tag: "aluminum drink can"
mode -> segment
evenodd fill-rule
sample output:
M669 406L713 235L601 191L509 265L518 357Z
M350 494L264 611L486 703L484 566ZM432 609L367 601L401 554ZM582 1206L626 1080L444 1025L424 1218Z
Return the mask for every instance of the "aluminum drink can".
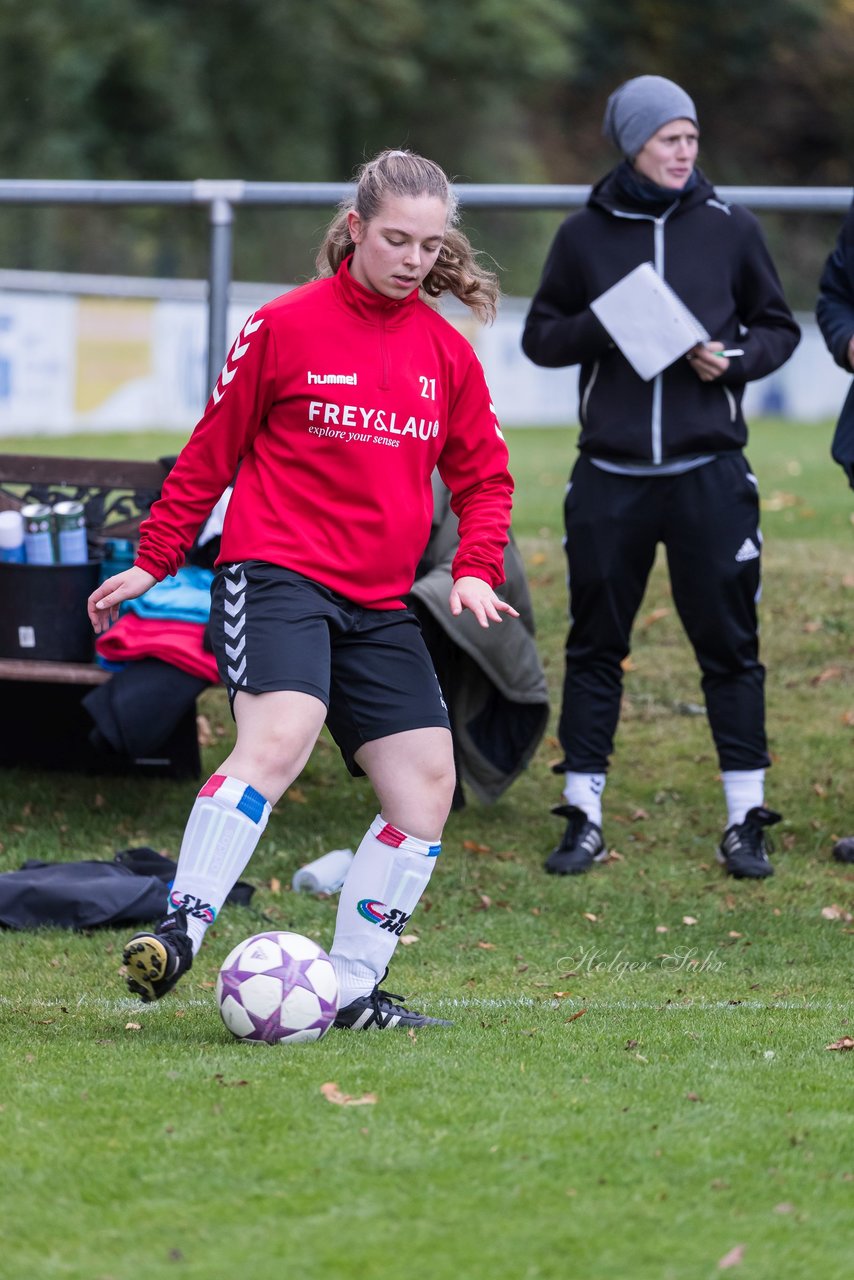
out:
M37 503L31 503L23 506L20 511L24 522L24 545L27 564L46 565L55 563L55 557L53 535L53 515L49 505Z
M65 564L77 564L86 563L88 559L87 539L84 507L79 501L62 501L54 505L53 512L57 542L59 562Z

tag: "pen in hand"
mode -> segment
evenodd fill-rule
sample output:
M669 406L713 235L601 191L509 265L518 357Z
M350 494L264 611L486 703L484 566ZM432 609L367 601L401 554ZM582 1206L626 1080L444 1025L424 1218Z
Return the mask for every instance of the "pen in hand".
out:
M720 358L730 358L739 357L744 355L744 349L725 349L711 353Z

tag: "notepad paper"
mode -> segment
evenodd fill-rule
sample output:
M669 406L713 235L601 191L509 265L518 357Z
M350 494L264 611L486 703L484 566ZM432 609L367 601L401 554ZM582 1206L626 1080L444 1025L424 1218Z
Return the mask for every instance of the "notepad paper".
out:
M650 261L637 267L591 303L591 308L628 361L643 380L650 380L697 344L709 340L709 335L698 320L656 270Z

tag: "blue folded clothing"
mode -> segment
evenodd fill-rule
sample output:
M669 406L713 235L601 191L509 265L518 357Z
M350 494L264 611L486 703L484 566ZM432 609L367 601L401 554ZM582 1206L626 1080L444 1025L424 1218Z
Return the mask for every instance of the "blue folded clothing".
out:
M210 590L214 575L210 570L195 566L183 566L173 575L156 584L143 595L126 603L124 609L145 618L168 618L172 620L207 624L210 611Z

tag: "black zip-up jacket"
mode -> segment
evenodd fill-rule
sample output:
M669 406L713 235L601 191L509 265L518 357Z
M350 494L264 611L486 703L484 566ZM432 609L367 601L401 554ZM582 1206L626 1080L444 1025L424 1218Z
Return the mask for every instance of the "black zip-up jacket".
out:
M853 372L848 356L848 344L854 332L854 202L849 209L835 247L825 264L820 281L816 317L826 344L836 363L848 372ZM832 443L832 456L844 469L850 484L854 489L854 384L851 385L842 408Z
M698 169L692 187L669 202L651 206L631 197L620 179L630 169L614 169L593 188L586 208L566 218L556 234L526 320L522 350L535 363L549 368L581 364L579 387L580 449L590 455L629 464L647 464L743 448L748 435L740 404L745 383L773 372L785 362L799 342L800 330L784 298L781 285L756 218L744 207L724 203ZM647 383L635 373L588 305L638 265L648 261L663 276L715 340L744 349L744 356L731 359L728 370L714 382L703 383L683 358Z

